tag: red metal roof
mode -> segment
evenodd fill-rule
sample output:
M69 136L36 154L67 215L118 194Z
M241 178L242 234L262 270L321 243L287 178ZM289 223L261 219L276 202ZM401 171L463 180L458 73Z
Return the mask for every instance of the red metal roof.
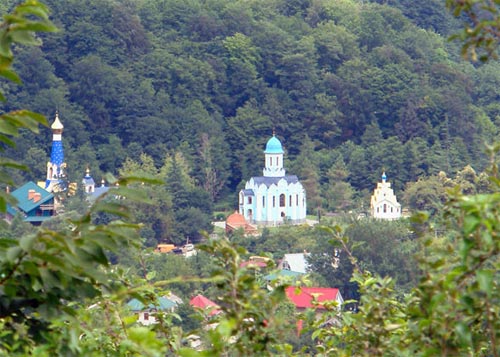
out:
M241 227L245 227L246 223L246 221L243 215L242 215L236 211L234 213L228 216L226 220L226 224L228 224L236 228Z
M189 301L190 305L196 308L203 309L203 310L211 308L209 315L213 315L219 313L218 306L216 303L207 298L202 295L199 294L194 297Z
M312 303L313 301L313 296L315 296L317 302L332 301L336 301L339 291L337 288L329 288L307 287L300 287L300 294L295 294L296 287L291 286L286 288L286 295L294 305L298 308L310 308L314 307Z

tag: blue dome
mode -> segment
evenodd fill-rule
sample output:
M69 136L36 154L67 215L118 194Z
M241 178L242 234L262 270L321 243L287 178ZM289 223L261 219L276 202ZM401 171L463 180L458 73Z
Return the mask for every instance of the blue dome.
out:
M269 139L266 145L265 154L282 154L284 153L281 142L273 135L273 137Z

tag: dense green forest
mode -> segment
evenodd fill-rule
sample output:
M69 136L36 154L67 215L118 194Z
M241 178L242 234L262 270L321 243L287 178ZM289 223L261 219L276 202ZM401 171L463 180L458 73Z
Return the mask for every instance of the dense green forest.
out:
M238 1L109 0L59 1L47 0L51 15L60 32L40 35L41 47L17 48L15 67L26 84L2 86L10 102L0 108L5 111L24 106L52 118L57 108L65 127L64 142L71 181L79 182L88 166L98 181L106 171L117 175L128 159L139 164L144 153L159 171L171 157L180 157L192 185L207 192L207 204L230 210L236 206L236 193L246 179L261 172L263 146L274 129L287 150L287 169L304 180L311 210L320 207L332 211L359 209L384 169L397 192L404 190L405 184L443 171L452 177L468 163L478 172L485 168L484 143L496 139L500 110L497 103L500 74L498 61L473 65L460 58L460 45L447 39L460 25L446 10L443 2L435 0L409 1L306 0ZM50 129L35 137L28 132L19 140L18 151L8 152L13 157L20 158L33 170L16 181L43 179L50 145ZM6 1L0 11L8 11L16 1Z
M153 75L138 86L168 102L163 111L180 110L165 134L177 133L177 143L157 143L158 156L146 150L153 136L142 142L150 116L128 129L136 135L132 142L121 125L128 117L115 116L130 104L137 111L142 101L125 92L125 79L134 85L136 60L122 67L132 52L143 60L155 49L155 27L141 29L140 23L169 14L173 32L160 33L168 38L194 31L202 21L180 21L210 9L221 18L210 25L214 30L234 14L235 4L170 4L166 13L151 8L152 2L113 4L85 3L90 16L102 16L109 30L123 35L130 24L137 25L113 52L96 50L103 44L117 46L116 35L100 38L94 30L107 28L81 21L80 40L97 39L87 47L96 53L65 64L62 54L52 57L38 47L16 48L17 63L13 71L11 46L35 44L33 32L53 32L55 28L47 16L48 8L34 0L29 0L14 9L2 2L0 11L12 11L0 25L0 78L17 82L16 70L28 77L23 88L1 84L0 99L14 97L4 109L55 105L68 119L69 143L68 162L83 165L82 155L93 158L97 174L106 170L119 174L119 179L106 175L113 188L90 206L81 191L65 199L65 212L36 228L16 216L10 224L0 220L0 354L12 356L214 356L313 356L414 356L499 356L500 346L499 270L500 176L497 159L500 143L489 148L489 166L483 171L487 155L480 154L479 141L495 140L495 125L481 105L457 102L443 109L444 124L438 126L430 119L420 134L403 138L402 123L380 115L379 108L364 120L349 122L340 109L331 133L314 128L320 117L309 114L303 124L294 124L290 114L306 106L318 115L335 96L321 98L322 75L354 80L368 68L375 80L379 72L359 57L384 58L383 51L399 52L383 41L366 40L383 18L387 26L377 34L395 38L410 24L418 12L428 15L414 22L433 31L435 38L457 28L435 2L420 3L408 12L406 2L386 1L384 6L365 2L288 2L268 4L244 2L254 21L269 19L284 25L283 41L289 33L313 32L331 17L336 24L339 13L351 18L348 28L365 28L351 39L360 43L355 56L314 74L315 63L308 56L322 51L276 55L267 65L284 64L295 71L260 72L264 50L252 44L252 28L225 36L220 42L230 58L224 63L227 79L242 87L217 99L200 95L193 110L188 96L194 83L168 81L154 90ZM390 169L393 147L419 141L416 151L426 155L416 180L406 182L404 197L411 207L425 210L408 219L389 222L339 217L318 227L301 226L264 229L258 237L244 237L240 230L228 239L208 239L194 258L155 253L141 244L154 245L162 231L176 230L177 236L199 235L214 207L229 205L232 190L238 186L230 169L246 157L249 170L256 154L238 144L252 142L258 153L261 142L249 135L255 115L265 137L269 125L290 135L280 137L291 146L292 139L301 145L296 152L290 147L290 168L303 171L314 208L347 210L356 206L355 199L363 197L366 182L352 174L364 156L374 169ZM321 317L312 308L298 314L283 293L290 281L264 281L262 275L275 269L271 259L264 271L240 265L251 254L275 254L309 248L311 269L300 284L338 286L349 300L345 306L327 303ZM35 172L21 176L19 160L38 168L48 155L43 148L51 138L34 136L44 117L23 109L0 113L0 184L4 186L28 178L39 179ZM472 66L448 58L450 89L456 92L455 75L467 82L478 72L493 65L500 35L500 22L478 21L470 0L447 0L448 7L470 18L470 27L480 26L480 32L466 29L461 51L472 57L486 53L492 61ZM187 299L200 291L217 301L221 314L211 318L183 303L174 313L155 311L162 296L173 291ZM264 111L268 98L251 95L277 90L290 107L283 125ZM143 327L125 303L133 297L151 306L158 323ZM378 100L367 76L348 91L345 100L371 98L364 105ZM42 35L43 48L64 49L64 31L53 37ZM58 13L71 29L83 15L76 3L70 11ZM406 72L397 65L382 61L381 68L408 79L418 66ZM204 29L190 44L211 44L206 53L217 50ZM390 85L379 87L387 106L399 92ZM240 82L253 63L255 72L252 91ZM451 100L441 77L434 99ZM441 146L442 162L425 150L430 143ZM103 78L108 78L91 99L80 100ZM13 197L1 190L0 213ZM227 179L219 177L223 158L227 158ZM355 102L339 103L335 110L348 107L355 113ZM471 81L468 94L475 93L482 83ZM315 36L296 36L301 44L308 44ZM106 148L109 162L101 161L100 145ZM183 56L181 51L170 57L169 67ZM188 343L198 333L201 349ZM351 60L361 65L358 69L345 70ZM214 119L220 124L219 132L210 132ZM107 88L115 88L115 96L105 99ZM132 46L125 40L137 36L142 39ZM192 69L204 64L193 55ZM232 20L234 28L243 24L244 17ZM300 72L305 62L310 63L308 75ZM484 75L483 82L496 77L494 71ZM407 19L386 4L400 7ZM404 172L404 161L394 175ZM14 160L6 160L4 153L10 153ZM429 83L437 79L428 72ZM196 116L204 108L206 116ZM465 116L470 109L476 116ZM299 321L303 329L297 334Z

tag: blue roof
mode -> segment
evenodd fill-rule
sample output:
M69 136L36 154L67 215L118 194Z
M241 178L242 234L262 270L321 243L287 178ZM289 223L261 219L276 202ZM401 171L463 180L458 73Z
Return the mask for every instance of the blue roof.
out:
M99 197L109 191L110 187L106 186L100 186L94 188L94 192L90 193L88 193L90 199L93 200L97 199Z
M288 184L297 183L299 182L298 177L295 175L286 175L288 176L278 177L268 177L266 176L252 177L256 185L259 186L263 184L269 187L273 184L277 185L280 180L284 179Z
M265 154L283 154L284 152L280 140L273 135L268 141L266 145Z
M51 153L50 162L57 165L59 167L64 161L64 155L62 141L60 140L54 140L52 144L52 149ZM57 172L58 176L61 173Z
M255 195L253 190L251 189L244 189L243 192L245 196L253 196Z
M31 211L37 207L41 205L54 198L53 194L45 190L31 181L12 192L12 196L15 197L18 202L17 207L21 210L26 213ZM28 199L29 190L33 190L41 195L40 200L36 202L33 201L33 199Z
M155 309L161 311L163 311L174 307L178 304L177 303L171 300L164 297L159 297L156 305L152 303L148 305L146 309L144 304L137 299L133 299L127 303L127 304L132 311L139 311Z
M24 220L26 222L42 222L52 218L52 216L27 216L29 217L25 217Z
M86 174L82 180L82 184L86 186L90 185L95 186L95 182L91 175L90 174Z
M15 215L20 212L17 210L9 204L7 206L7 213L11 215L11 216L15 216Z

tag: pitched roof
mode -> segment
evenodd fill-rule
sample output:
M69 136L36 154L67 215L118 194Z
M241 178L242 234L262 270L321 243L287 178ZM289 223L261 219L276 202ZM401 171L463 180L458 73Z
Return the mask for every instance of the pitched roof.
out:
M102 185L98 187L95 187L93 192L89 193L88 192L88 196L91 201L96 199L102 195L109 191L110 187Z
M288 270L279 270L275 272L270 274L269 274L264 277L264 279L268 281L275 280L282 278L287 279L299 278L299 277L303 276L304 273Z
M342 300L339 290L340 289L334 288L302 287L300 289L300 294L295 294L296 287L291 286L286 288L285 292L290 301L298 308L310 308L314 307L313 302L315 296L316 301L320 303L326 301L334 301L339 299ZM319 305L318 308L322 308Z
M190 305L196 308L203 309L203 310L207 309L211 309L209 315L214 315L220 312L219 308L218 310L218 305L214 302L202 295L198 294L189 301Z
M309 265L306 259L306 254L304 253L293 253L289 254L285 254L283 259L281 263L282 268L301 273L306 273L309 266Z
M266 268L267 266L267 262L261 261L250 260L246 261L242 261L239 266L241 268L245 267L256 268Z
M244 227L247 223L243 215L242 215L236 211L234 213L228 216L226 220L226 224L228 224L235 228L238 227Z
M54 198L53 194L49 192L34 183L35 182L30 181L28 182L11 193L12 196L15 197L18 202L17 207L21 210L26 213L31 211L35 208ZM40 194L40 199L36 202L28 196L30 190L34 190L35 192Z
M297 183L299 182L298 177L295 175L285 175L287 176L277 177L269 177L265 176L253 177L252 178L256 186L259 186L263 184L269 187L273 184L277 185L278 184L280 180L285 180L288 184Z
M149 304L147 308L145 306L142 302L135 298L129 301L127 304L132 311L137 311L150 310L154 309L157 310L162 311L173 308L178 304L175 302L164 297L159 297L161 298L158 298L157 304L152 304L154 303Z
M242 190L244 195L247 196L255 196L253 189L244 189Z

